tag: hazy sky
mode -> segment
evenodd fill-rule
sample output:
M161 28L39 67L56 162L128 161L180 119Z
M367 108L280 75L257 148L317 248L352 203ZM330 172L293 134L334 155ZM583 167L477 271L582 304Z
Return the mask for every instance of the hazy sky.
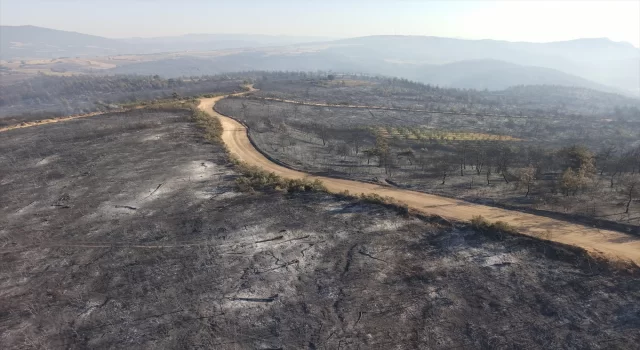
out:
M249 33L345 37L385 34L442 36L475 39L494 39L543 42L589 37L607 37L617 41L626 41L640 47L640 0L618 1L431 1L325 0L321 1L249 0L224 1L206 0L65 0L0 0L0 22L4 25L23 25L28 24L109 37L143 37L177 35L189 33Z

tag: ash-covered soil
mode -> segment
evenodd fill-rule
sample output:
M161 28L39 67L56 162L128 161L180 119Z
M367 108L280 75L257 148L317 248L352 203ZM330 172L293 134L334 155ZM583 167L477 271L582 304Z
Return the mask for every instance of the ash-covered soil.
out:
M115 114L0 133L0 344L2 348L150 348L281 349L426 349L501 348L634 349L640 340L640 278L627 272L610 270L566 249L519 237L495 240L461 225L447 226L400 215L384 207L347 201L326 194L238 193L233 183L237 175L225 160L220 146L206 143L184 113L139 111L127 114Z
M601 120L563 119L558 122L565 125L549 127L541 139L529 138L529 133L522 131L532 124L523 118L512 122L516 130L508 130L509 120L504 118L453 117L447 114L431 114L403 111L369 110L364 108L322 107L255 99L252 95L222 99L215 107L219 112L242 120L249 128L251 138L262 152L299 170L319 175L346 178L362 181L380 181L391 180L393 184L403 188L490 205L503 206L518 210L536 210L539 214L611 228L624 232L636 232L640 222L640 199L634 199L627 212L628 196L624 189L624 173L628 176L636 173L635 163L625 171L611 170L602 155L596 155L594 161L600 168L590 179L586 188L569 196L562 193L559 181L564 170L558 162L557 150L576 144L584 144L596 151L604 144L621 141L610 126L603 126ZM420 130L420 126L432 128L423 130L450 130L522 137L521 141L475 141L424 139L397 134L387 140L391 152L386 166L382 166L377 156L367 156L366 150L374 150L376 146L375 130ZM497 172L496 156L501 148L512 152L506 176ZM535 163L540 171L528 190L520 180L523 169ZM570 136L562 131L577 129L573 122L589 129L598 136ZM338 88L360 91L364 98L372 91L360 88ZM632 142L618 148L639 147L638 136ZM545 154L544 159L538 162L536 154ZM270 91L260 91L255 94L269 95ZM298 96L297 101L304 101L303 96ZM640 147L634 154L640 155ZM329 92L337 90L324 88Z

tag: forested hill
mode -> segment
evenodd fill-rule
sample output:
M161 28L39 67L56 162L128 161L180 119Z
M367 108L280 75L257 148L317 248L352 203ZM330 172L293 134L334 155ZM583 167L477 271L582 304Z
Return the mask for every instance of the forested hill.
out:
M77 76L61 77L41 75L37 77L10 85L0 87L0 117L15 116L31 113L46 113L58 115L81 113L93 111L106 104L123 103L175 96L188 96L218 92L230 92L238 90L244 80L227 76L207 76L195 78L171 79L165 79L158 76Z
M340 92L340 96L327 96L325 100L319 102L347 100L356 103L375 105L383 102L363 100L364 96L382 96L392 90L405 91L413 96L411 102L395 98L392 104L422 103L433 109L445 111L464 111L474 113L493 113L547 117L555 115L575 115L579 117L617 118L640 120L640 100L616 94L583 88L547 85L516 86L500 91L491 91L468 89L444 88L397 78L352 76L334 76L325 72L306 73L302 72L256 72L223 75L167 79L157 76L118 75L114 76L82 76L59 77L42 75L10 85L0 86L0 117L17 116L28 113L45 112L61 115L92 111L104 104L122 103L174 96L190 96L215 92L231 92L246 80L255 82L275 97L294 98L299 95L295 81L315 81L314 87L320 90L317 96L322 96L322 90ZM371 84L363 89L370 91L370 95L357 96L358 89L325 89L324 84L340 84L340 80L367 79ZM283 79L292 81L292 84L281 85L275 82ZM298 87L304 91L310 86L306 83Z

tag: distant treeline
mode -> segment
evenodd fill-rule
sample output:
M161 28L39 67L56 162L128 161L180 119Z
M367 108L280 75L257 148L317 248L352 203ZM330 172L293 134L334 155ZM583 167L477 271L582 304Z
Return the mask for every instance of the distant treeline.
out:
M82 113L111 108L115 105L125 103L162 98L192 96L201 94L230 92L238 90L244 80L225 75L175 79L165 79L158 76L90 76L86 75L70 76L55 76L39 75L39 76L10 85L0 87L0 117L17 116L28 114L41 115L60 115Z
M363 80L372 82L373 95L383 98L389 106L416 108L420 107L446 112L502 114L552 117L558 115L567 115L609 118L621 120L640 120L640 100L619 95L582 88L544 85L512 87L502 91L495 91L449 88L415 82L405 79L380 76L345 74L323 71L309 72L265 71L248 71L218 75L165 79L157 75L151 76L125 75L103 76L84 75L68 76L54 76L42 75L10 85L0 86L0 117L32 115L46 116L63 115L89 112L108 108L112 105L162 98L195 96L202 94L232 92L243 83L253 82L266 93L282 98L301 96L294 83L288 85L293 91L282 91L281 80L305 82L306 96L324 102L339 103L350 95L325 96L313 91L309 94L307 81L318 82L313 89L326 90L323 85L327 82L338 84L347 80ZM359 96L350 96L351 100L357 100Z
M366 102L367 98L364 94L356 95L359 91L345 87L344 91L330 90L320 84L310 89L308 84L304 83L302 95L294 84L282 85L279 81L288 80L295 83L296 80L328 80L336 82L355 79L373 82L369 96L374 95L380 97L389 107L408 108L421 108L446 112L494 114L503 114L517 116L545 117L564 116L609 118L619 120L640 120L640 100L622 95L578 87L546 85L514 86L501 91L449 88L416 82L401 78L393 78L381 76L341 74L320 71L311 73L303 72L253 72L259 77L257 87L262 88L270 97L288 99L298 96L306 97L309 101L351 104L357 101ZM334 96L329 94L339 92Z

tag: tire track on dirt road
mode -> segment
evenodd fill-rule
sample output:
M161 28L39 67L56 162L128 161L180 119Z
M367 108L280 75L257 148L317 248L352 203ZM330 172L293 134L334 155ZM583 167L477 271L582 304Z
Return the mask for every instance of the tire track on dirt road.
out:
M580 247L595 255L601 255L618 260L631 261L640 265L640 238L614 231L594 228L541 216L477 204L439 196L363 182L312 175L281 166L269 160L253 146L248 136L248 130L244 125L232 118L220 114L213 109L214 105L225 96L201 99L199 108L210 116L219 118L223 128L222 139L229 151L240 160L286 178L299 179L305 178L322 181L329 191L333 193L348 191L353 194L376 194L390 197L424 214L433 214L457 221L469 221L475 216L480 215L490 221L503 221L517 228L520 233L535 237L545 237L556 242Z

